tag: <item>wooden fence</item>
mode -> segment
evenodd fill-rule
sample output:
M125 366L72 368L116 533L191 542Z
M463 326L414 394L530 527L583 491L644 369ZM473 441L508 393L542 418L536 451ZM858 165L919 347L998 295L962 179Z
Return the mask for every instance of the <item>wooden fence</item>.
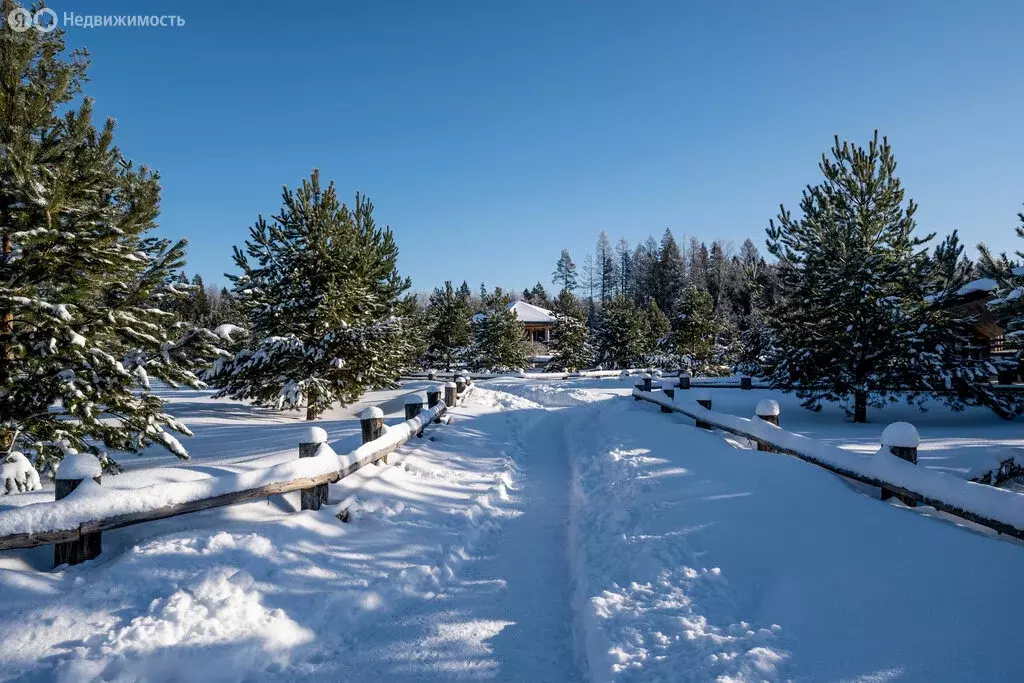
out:
M779 428L777 405L773 415L763 415L748 419L711 411L711 395L698 396L692 403L680 399L685 390L674 388L658 391L655 387L648 391L636 386L632 395L636 400L657 404L665 413L678 413L694 419L698 426L707 429L715 428L754 441L760 450L790 455L850 479L881 489L883 500L895 494L908 505L922 504L1019 539L1024 539L1024 495L1006 490L957 478L947 474L916 468L916 446L909 452L898 446L890 450L909 467L896 466L888 477L872 472L863 456L819 443Z
M199 511L232 505L294 491L301 491L301 510L318 509L327 502L327 486L372 463L387 463L387 456L414 436L421 436L428 425L440 423L449 406L459 405L472 389L472 381L466 378L427 390L428 408L424 410L421 401L407 401L405 408L406 421L384 432L383 412L376 408L367 408L360 416L363 445L351 453L337 456L326 445L326 433L313 427L307 442L299 444L299 460L264 469L183 483L187 485L199 485L205 490L236 489L167 504L152 504L160 500L159 491L164 485L134 489L114 489L100 495L90 491L89 506L83 507L76 497L64 498L82 484L83 480L58 479L57 500L13 508L0 512L0 528L9 532L0 537L0 551L55 544L55 565L74 564L97 557L101 552L101 532ZM91 509L105 509L104 497L118 497L122 507L139 508L80 520ZM320 440L314 436L318 431L323 435ZM154 496L145 495L151 488ZM305 469L302 476L294 476ZM247 486L246 482L259 484Z

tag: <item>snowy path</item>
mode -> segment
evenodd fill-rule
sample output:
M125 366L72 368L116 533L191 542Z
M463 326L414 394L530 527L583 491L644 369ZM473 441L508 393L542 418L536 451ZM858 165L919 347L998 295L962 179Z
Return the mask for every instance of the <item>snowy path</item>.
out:
M829 473L786 456L758 453L628 397L625 383L507 381L481 386L454 414L456 421L404 446L386 467L369 467L331 487L331 509L298 514L295 494L104 533L104 555L77 567L46 571L53 549L0 553L0 681L394 681L900 681L1020 680L1017 644L1024 627L1024 594L1014 589L1024 571L1024 547L874 497ZM197 428L197 460L245 468L248 446L230 452L234 439L253 445L269 434L262 459L292 457L298 424L184 395L210 414ZM340 414L329 426L332 439L342 444L357 438L352 421ZM133 472L121 485L137 477L183 476L188 467ZM345 500L353 521L342 525L333 515ZM400 408L400 393L386 398Z

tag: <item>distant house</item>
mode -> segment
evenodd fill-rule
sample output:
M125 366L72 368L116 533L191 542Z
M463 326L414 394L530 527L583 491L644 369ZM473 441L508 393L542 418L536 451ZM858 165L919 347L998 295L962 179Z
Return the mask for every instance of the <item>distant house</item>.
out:
M1005 331L1000 321L989 307L997 287L997 283L990 279L980 279L968 283L957 291L953 307L960 315L974 319L972 324L974 340L980 347L978 355L983 358L988 358L993 354L1001 354L1004 350Z
M523 301L515 301L509 305L509 309L513 311L526 328L526 337L528 341L546 344L550 343L551 332L555 324L554 312Z

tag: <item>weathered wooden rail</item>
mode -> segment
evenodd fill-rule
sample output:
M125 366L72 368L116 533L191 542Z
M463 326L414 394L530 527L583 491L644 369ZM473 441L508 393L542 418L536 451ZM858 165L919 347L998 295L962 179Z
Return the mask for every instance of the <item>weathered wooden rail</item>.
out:
M53 502L36 503L0 512L0 530L22 525L30 530L12 532L0 536L0 550L22 549L55 544L55 564L76 564L100 555L102 532L205 510L237 504L295 491L302 491L300 510L318 509L327 502L327 486L349 476L371 463L386 463L388 455L415 436L421 436L428 425L440 422L450 406L461 404L471 389L471 380L465 379L455 389L448 402L441 400L442 388L437 386L427 392L428 408L423 410L422 402L406 401L406 421L383 433L383 413L377 408L367 408L360 416L363 444L351 453L336 456L326 445L326 432L313 426L305 442L299 444L299 461L285 463L264 469L181 483L214 490L227 481L258 480L260 484L186 500L114 514L79 520L72 524L51 523L55 528L46 528L48 519L75 519L75 513L62 516L61 512L71 512L80 500L74 496L68 497L85 479L57 478L63 495ZM139 489L113 489L107 493L89 492L95 507L102 508L104 496L123 497L131 507L130 497L140 501L151 488L155 495L164 485L156 485ZM313 468L314 474L277 479L274 472L293 473L296 466Z
M778 426L778 410L774 415L775 424L761 416L753 420L711 411L711 395L697 396L693 404L677 400L683 392L672 389L674 396L658 390L645 391L638 387L633 390L633 398L659 405L664 412L678 413L694 419L698 426L708 429L714 428L758 443L758 449L789 455L855 481L881 489L885 498L894 494L908 504L921 504L1019 539L1024 539L1024 495L1014 492L956 478L949 475L916 468L916 446L911 461L906 453L899 453L900 445L890 450L901 460L888 466L888 477L870 471L870 458L813 441L804 436L785 431Z

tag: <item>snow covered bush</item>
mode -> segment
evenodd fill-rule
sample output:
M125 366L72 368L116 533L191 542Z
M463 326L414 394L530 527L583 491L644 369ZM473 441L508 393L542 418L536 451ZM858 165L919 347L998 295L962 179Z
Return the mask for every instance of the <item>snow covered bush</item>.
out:
M38 473L26 456L20 452L14 451L7 455L0 466L0 478L4 483L4 494L19 492L38 490L42 488Z
M137 452L156 442L185 459L187 452L170 432L190 432L163 409L163 401L149 390L151 377L172 385L201 386L193 370L212 359L215 353L213 333L181 322L168 304L185 294L175 286L175 275L185 261L185 244L150 235L156 225L161 188L158 175L144 166L134 166L114 144L114 121L94 126L92 100L81 97L88 61L84 52L66 53L62 30L49 32L0 30L0 67L6 86L0 89L0 359L0 449L11 449L17 433L23 450L36 453L36 466L50 470L64 452L59 444L100 453L105 449Z

